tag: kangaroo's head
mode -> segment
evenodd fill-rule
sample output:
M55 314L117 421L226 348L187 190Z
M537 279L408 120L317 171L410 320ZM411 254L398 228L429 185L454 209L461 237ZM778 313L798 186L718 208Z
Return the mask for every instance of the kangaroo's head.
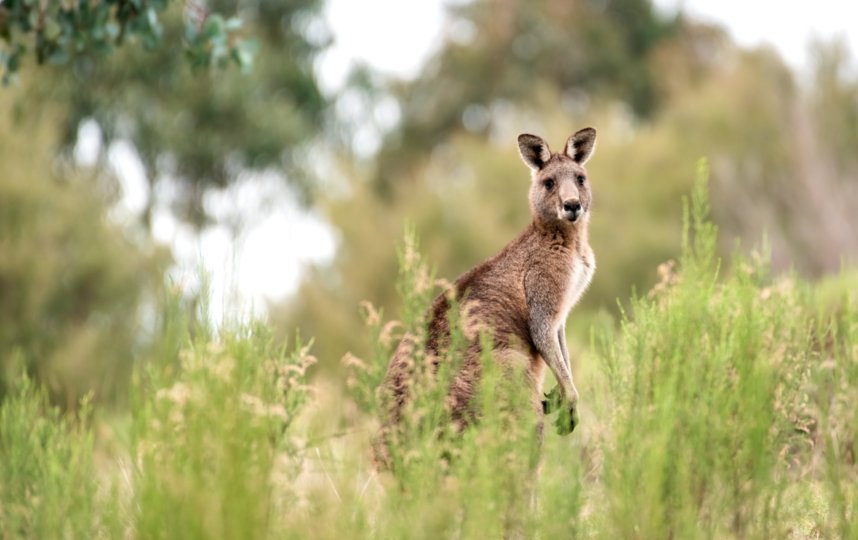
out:
M596 130L589 127L576 132L568 139L561 153L552 153L548 145L542 138L529 134L523 134L518 137L518 141L521 157L532 171L532 182L529 198L532 213L536 223L547 226L558 225L571 226L586 221L592 199L589 179L584 166L595 148Z

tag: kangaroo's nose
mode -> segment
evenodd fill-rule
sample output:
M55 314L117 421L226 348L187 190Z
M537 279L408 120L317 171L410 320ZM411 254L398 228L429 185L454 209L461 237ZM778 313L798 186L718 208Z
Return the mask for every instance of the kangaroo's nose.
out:
M577 220L581 213L581 205L579 201L575 200L569 200L564 202L563 207L565 217L569 220L573 222Z

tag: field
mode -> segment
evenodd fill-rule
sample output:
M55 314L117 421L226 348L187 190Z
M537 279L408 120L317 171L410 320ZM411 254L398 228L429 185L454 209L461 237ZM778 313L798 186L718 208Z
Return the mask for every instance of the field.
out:
M0 538L502 538L858 538L858 275L845 270L837 277L810 284L794 275L770 275L765 247L721 260L715 255L717 231L709 219L704 170L687 205L682 258L659 268L662 280L654 289L625 302L621 320L588 322L588 339L571 339L573 366L582 400L581 425L572 435L558 437L548 416L542 448L534 442L534 423L510 374L487 368L479 398L480 424L459 437L445 430L444 373L423 385L395 442L396 474L375 472L370 460L370 440L377 427L380 408L375 391L397 337L408 331L419 334L426 304L439 289L412 235L400 250L400 292L406 305L397 323L385 320L383 312L368 304L363 307L375 352L371 358L344 357L347 383L312 376L312 344L297 337L282 345L263 322L227 324L217 330L175 298L158 316L151 360L136 365L127 407L100 409L84 401L73 415L61 414L22 370L0 409ZM457 353L453 346L447 365L455 365Z

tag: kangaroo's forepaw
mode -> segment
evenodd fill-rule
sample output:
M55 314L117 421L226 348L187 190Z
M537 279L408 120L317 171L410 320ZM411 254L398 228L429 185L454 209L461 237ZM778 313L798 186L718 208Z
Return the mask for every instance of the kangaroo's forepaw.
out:
M556 412L557 416L554 423L559 435L566 435L574 431L579 422L576 400L571 403L566 399L565 400L558 386L553 388L551 392L544 394L545 399L541 401L544 414L548 415Z
M570 405L559 409L555 424L558 435L566 435L572 433L579 422L577 407L574 405Z

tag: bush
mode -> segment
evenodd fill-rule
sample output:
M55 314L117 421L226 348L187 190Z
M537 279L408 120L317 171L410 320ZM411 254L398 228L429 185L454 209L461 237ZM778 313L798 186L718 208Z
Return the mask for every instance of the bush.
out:
M55 407L49 405L46 393L21 371L0 406L0 538L93 538L97 529L96 493L97 489L96 470L93 458L93 435L87 429L88 404L81 407L77 418L66 417Z
M291 353L275 342L268 328L260 323L244 323L232 329L222 329L216 337L203 332L183 346L176 357L164 356L141 370L132 409L131 450L134 461L133 521L138 535L148 538L252 538L269 536L278 517L293 503L292 482L300 469L300 461L293 458L296 449L286 434L307 399L306 369L316 361L298 338Z
M119 401L126 392L133 361L141 347L141 309L147 294L154 296L161 257L154 249L142 248L128 240L122 228L103 219L104 206L88 184L70 177L57 178L42 165L7 171L0 177L0 402L3 397L13 351L19 351L30 375L47 387L54 402L71 409L91 391L96 401Z

